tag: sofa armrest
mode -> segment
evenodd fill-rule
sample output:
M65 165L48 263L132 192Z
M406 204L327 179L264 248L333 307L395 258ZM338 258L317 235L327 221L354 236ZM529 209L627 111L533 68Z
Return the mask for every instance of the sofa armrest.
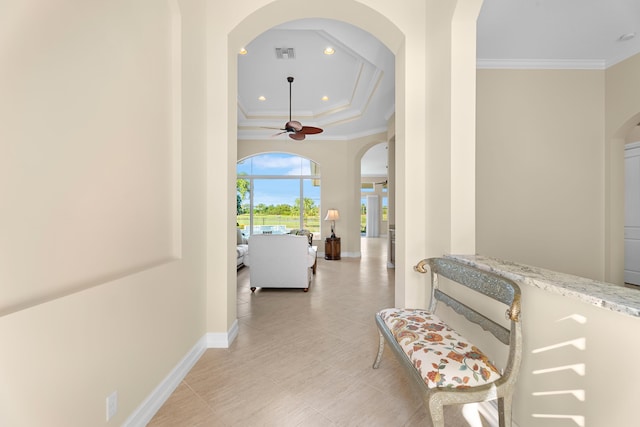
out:
M310 268L311 267L315 264L317 256L317 246L310 246L308 249L308 253L307 264Z

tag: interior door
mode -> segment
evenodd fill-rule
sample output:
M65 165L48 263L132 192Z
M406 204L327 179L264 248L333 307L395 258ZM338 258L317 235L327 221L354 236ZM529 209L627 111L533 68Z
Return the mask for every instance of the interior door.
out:
M625 267L624 276L625 282L636 285L640 285L640 142L636 142L625 147L625 227L624 231L625 241Z
M366 237L379 237L380 210L379 207L379 199L377 195L367 195L367 203L366 230Z

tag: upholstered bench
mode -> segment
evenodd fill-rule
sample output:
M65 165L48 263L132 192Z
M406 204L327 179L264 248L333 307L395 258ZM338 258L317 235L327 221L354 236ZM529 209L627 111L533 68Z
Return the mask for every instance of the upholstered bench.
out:
M375 317L380 337L379 349L373 368L379 367L386 342L396 355L420 390L425 404L431 416L434 427L444 427L443 405L493 400L498 399L499 422L501 427L511 425L511 400L521 360L522 342L520 320L520 289L513 281L448 258L433 258L420 261L415 270L422 273L431 272L431 301L429 309L388 308L377 313ZM479 325L504 344L509 346L509 352L504 372L500 371L483 351L434 314L439 301L450 307L469 321ZM439 276L450 279L451 287L460 285L485 295L508 306L506 314L511 325L508 329L443 291L439 284Z

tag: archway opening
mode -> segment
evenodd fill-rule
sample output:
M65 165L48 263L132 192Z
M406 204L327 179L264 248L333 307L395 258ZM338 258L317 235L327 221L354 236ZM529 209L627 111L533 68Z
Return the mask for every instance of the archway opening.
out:
M630 129L625 138L624 157L624 235L624 280L625 284L640 286L640 122L637 125Z

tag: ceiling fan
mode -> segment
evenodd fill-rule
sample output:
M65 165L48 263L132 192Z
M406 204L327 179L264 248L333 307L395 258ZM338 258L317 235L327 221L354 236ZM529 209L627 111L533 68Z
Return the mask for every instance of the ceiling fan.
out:
M293 121L291 117L291 102L292 84L295 78L291 77L287 77L287 81L289 82L289 99L290 103L289 108L289 121L279 130L283 131L273 135L275 136L283 134L288 133L290 138L296 140L300 141L305 139L307 135L313 134L317 134L323 132L323 129L316 127L308 126L304 126L298 121Z

